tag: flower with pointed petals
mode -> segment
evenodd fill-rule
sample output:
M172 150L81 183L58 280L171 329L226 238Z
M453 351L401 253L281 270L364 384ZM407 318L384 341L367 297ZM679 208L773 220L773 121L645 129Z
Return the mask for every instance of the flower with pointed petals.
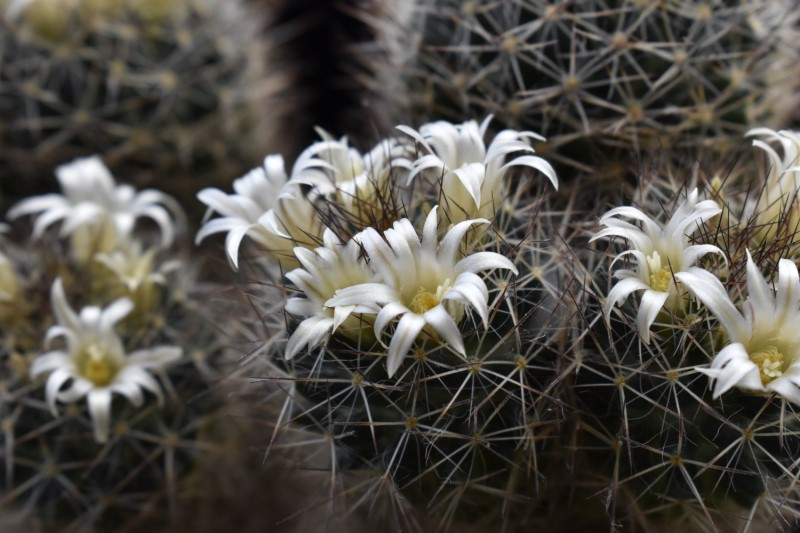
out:
M339 331L357 336L362 332L364 319L358 315L365 313L377 315L377 307L357 304L329 307L325 305L340 289L372 281L374 274L362 256L362 250L357 236L343 244L330 229L326 229L323 239L324 246L313 251L299 247L294 250L301 266L285 275L304 293L305 298L294 297L288 300L285 307L286 311L294 315L305 317L289 339L285 355L286 359L291 359L302 349L307 346L312 349L324 343L332 333Z
M779 260L777 286L774 294L747 251L747 285L748 296L743 305L743 314L739 313L719 279L708 271L695 267L676 275L684 286L715 315L727 334L730 342L714 358L709 368L697 369L715 381L714 398L718 397L735 386L756 393L774 393L800 406L800 279L796 265L788 259Z
M13 303L20 291L20 288L15 269L11 260L0 249L0 305ZM8 226L0 222L0 233L4 233L8 230Z
M158 285L165 285L167 281L165 273L180 266L180 261L169 261L157 267L155 263L157 248L144 249L139 241L133 241L124 246L110 252L95 254L95 261L104 267L104 272L98 272L96 276L97 286L113 297L129 297L135 305L134 315L146 316L158 301Z
M484 280L475 273L498 268L510 270L517 275L517 269L508 259L494 252L480 252L468 255L457 261L458 249L463 238L473 225L489 223L486 219L467 220L454 225L440 241L437 236L438 226L437 207L433 208L426 219L421 240L408 219L398 221L382 235L370 227L360 235L360 241L370 260L370 266L375 269L378 281L342 289L325 304L330 307L347 307L355 305L376 306L380 308L374 323L375 336L380 340L387 325L399 317L389 345L387 363L389 376L393 375L401 365L412 344L422 332L441 338L460 354L465 355L464 341L457 325L464 313L465 306L471 306L480 317L484 327L488 327L488 289Z
M208 206L207 219L215 212L223 216L206 221L198 233L195 240L198 244L210 234L227 233L225 246L228 259L234 269L238 269L239 248L244 237L249 236L285 266L296 266L297 262L292 253L294 247L300 245L308 247L313 245L316 237L322 233L322 228L312 204L306 200L296 187L288 181L283 159L280 155L270 155L265 158L263 165L252 170L233 182L234 194L227 194L215 188L207 188L198 193L198 199Z
M422 172L436 171L436 177L442 177L443 206L451 224L477 217L492 217L509 190L503 176L511 167L528 167L543 173L558 190L558 182L554 169L546 160L532 154L534 151L527 139L544 140L541 136L529 131L504 130L498 133L487 148L483 139L492 116L488 116L479 127L475 121L469 121L457 126L443 120L424 125L417 131L406 126L397 126L400 130L409 135L429 152L411 163L410 180ZM506 162L506 155L520 152L526 153Z
M753 140L753 145L763 150L769 159L769 172L762 191L757 201L750 206L745 219L754 218L759 228L758 235L764 238L770 238L783 228L787 228L790 235L796 235L800 224L800 206L797 199L800 194L800 132L784 130L777 132L767 128L756 128L747 132L746 136L762 136L781 145L783 152L783 159L770 144L759 139Z
M116 300L104 309L92 306L83 308L79 315L72 310L66 300L61 280L57 279L52 286L51 299L54 314L58 323L48 330L45 342L49 347L53 340L60 337L65 340L65 349L57 349L41 355L34 360L31 367L31 376L36 377L42 374L49 373L45 388L46 400L54 416L58 416L57 402L73 403L86 396L93 424L95 440L102 443L107 440L110 423L112 393L122 394L136 407L142 406L144 399L142 389L149 391L157 397L159 404L163 402L161 386L147 370L162 367L180 358L182 351L179 347L161 346L126 354L120 338L114 331L114 325L130 313L133 308L132 302L126 298Z
M33 233L34 239L40 237L46 229L57 222L62 221L60 232L62 236L71 236L73 253L78 261L87 262L97 252L110 251L120 243L130 239L137 218L149 218L157 224L161 232L162 247L170 246L174 238L175 230L174 218L181 215L181 209L174 199L159 191L150 189L138 192L130 185L116 185L112 176L99 157L94 156L75 160L56 169L56 175L64 194L50 194L25 199L13 206L7 215L11 218L40 213L34 223Z
M311 145L299 156L292 173L292 180L312 187L311 197L319 195L335 202L361 221L367 223L377 215L371 212L380 208L382 196L387 195L393 160L408 152L406 146L392 139L382 141L366 154L362 154L348 145L346 136L338 141L322 129L317 129L323 140Z
M646 344L651 340L649 330L657 315L665 305L673 307L681 300L681 293L675 283L675 274L689 269L701 257L712 252L725 256L718 247L709 244L689 245L689 236L703 223L722 211L713 200L698 201L698 190L690 191L686 200L679 206L665 226L657 222L638 209L628 206L618 207L607 212L600 220L600 224L607 227L595 235L590 242L601 238L621 237L629 241L633 248L618 254L611 265L624 256L632 256L638 265L635 270L618 270L613 274L619 281L609 292L604 308L607 321L615 304L625 301L630 294L637 291L643 291L637 318L637 327ZM641 228L617 217L631 218L642 223Z

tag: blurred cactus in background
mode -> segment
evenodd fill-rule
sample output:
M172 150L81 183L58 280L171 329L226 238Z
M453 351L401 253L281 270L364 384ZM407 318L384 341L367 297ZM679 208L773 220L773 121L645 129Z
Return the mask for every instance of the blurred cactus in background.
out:
M535 130L548 138L547 155L554 161L584 172L625 174L627 164L644 156L641 152L679 147L684 150L704 146L726 151L736 147L745 131L755 126L780 127L786 125L798 103L798 16L795 1L718 1L642 2L622 0L579 2L511 2L431 0L420 7L419 59L408 69L409 94L416 98L412 112L423 119L493 114L506 126ZM621 167L608 162L621 161Z
M186 180L192 180L182 196L191 197L202 182L225 180L244 169L260 150L261 92L266 90L258 34L260 19L240 1L194 0L145 1L101 0L32 0L12 3L0 25L0 145L0 186L5 194L21 196L38 192L57 166L78 157L100 153L111 168L141 185L150 184L180 195Z

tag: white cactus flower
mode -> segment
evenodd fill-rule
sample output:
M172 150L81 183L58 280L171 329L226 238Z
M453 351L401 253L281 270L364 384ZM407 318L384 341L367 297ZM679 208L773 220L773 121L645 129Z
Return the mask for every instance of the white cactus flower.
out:
M21 291L14 266L9 257L0 250L0 304L7 304L13 302ZM6 233L9 229L6 224L0 223L0 233Z
M421 240L408 219L400 220L382 235L370 227L362 233L360 239L380 282L365 283L342 289L325 304L330 307L361 305L381 307L374 324L375 335L379 340L388 325L399 317L389 345L387 363L388 373L391 377L401 365L412 344L423 331L447 342L453 350L464 356L465 349L458 323L463 316L465 306L471 306L480 317L484 327L488 327L488 291L485 281L475 273L485 270L498 268L510 270L517 275L517 268L506 258L494 252L481 252L470 254L457 261L458 249L463 238L472 225L489 223L486 219L467 220L452 227L439 243L437 235L438 221L437 208L433 208L426 218Z
M716 246L707 244L689 245L689 236L703 223L721 212L720 206L712 200L698 201L698 192L695 188L676 210L666 225L659 223L638 209L628 206L618 207L607 212L600 220L600 224L607 227L595 235L590 242L603 238L620 237L628 240L632 248L617 255L611 265L624 256L632 256L638 265L635 270L624 269L613 272L618 281L609 292L604 308L607 321L614 306L623 302L634 292L643 291L637 317L637 328L646 344L650 341L650 328L657 315L665 305L674 306L680 301L681 293L675 283L676 273L685 271L694 265L698 259L709 253L725 254ZM642 228L616 217L627 217L641 222Z
M710 377L715 383L713 397L717 398L734 387L757 393L774 393L800 406L800 279L796 265L791 260L783 259L779 261L776 289L774 293L747 252L747 284L748 296L743 305L743 315L738 311L717 277L702 269L695 267L676 275L684 286L715 315L727 334L730 342L714 358L709 368L697 369Z
M281 262L294 266L296 262L292 254L293 248L299 244L311 246L316 236L321 234L322 229L313 207L288 180L283 159L279 154L265 157L264 163L233 182L234 194L227 194L215 188L207 188L198 193L198 199L208 206L207 219L215 212L223 216L205 221L195 240L198 244L210 234L227 233L225 246L228 259L234 269L238 269L239 251L243 238L248 235L266 250L271 252Z
M800 193L800 132L784 130L777 132L767 128L756 128L747 132L746 136L761 136L770 141L776 141L781 145L783 153L782 158L770 144L759 139L753 140L753 145L763 150L769 159L769 172L758 200L750 205L745 213L745 220L754 218L766 236L774 235L778 229L778 224L788 228L792 235L796 234L800 223L800 205L797 198Z
M33 377L49 373L45 388L46 400L54 416L58 416L57 402L73 403L86 396L90 414L93 422L95 440L102 443L107 440L110 423L112 393L118 393L126 397L136 407L142 406L144 399L142 388L156 395L159 403L163 402L161 386L147 370L164 366L180 358L182 351L179 347L161 346L126 354L122 342L114 330L114 325L130 313L133 308L132 302L126 298L116 300L104 309L93 306L84 307L78 316L70 307L66 299L61 280L57 279L52 286L51 301L57 324L49 327L44 344L49 347L56 338L64 338L65 348L51 351L41 355L33 361L30 372Z
M393 167L393 160L407 152L407 147L391 139L382 141L367 153L362 154L348 145L346 136L337 140L322 129L317 129L323 140L313 144L300 155L292 171L292 180L312 187L312 196L319 195L338 202L343 207L357 215L358 208L376 209L380 194L385 194Z
M362 250L357 236L343 245L331 230L326 229L323 239L324 246L313 251L299 247L294 250L301 266L285 275L304 293L305 298L295 297L288 299L285 310L293 315L306 317L290 337L285 354L286 359L291 359L302 349L307 346L312 349L324 343L330 335L338 330L356 334L362 329L361 318L352 317L359 322L341 327L352 315L366 313L377 314L378 310L375 306L361 305L357 304L329 307L325 305L340 289L372 281L374 274L362 256Z
M479 127L475 120L456 125L442 120L424 125L418 131L406 126L397 126L400 130L412 137L430 153L412 162L402 162L398 164L411 164L410 180L422 172L436 171L435 177L442 177L442 205L452 223L478 217L492 217L507 194L508 188L503 177L511 167L527 167L542 172L558 190L558 182L555 171L547 161L532 154L534 151L527 139L544 140L541 136L529 131L504 130L497 134L487 148L483 139L492 116L488 116ZM507 162L506 155L520 152L528 152Z
M8 214L11 219L30 214L39 214L34 223L33 236L38 239L53 224L63 220L60 232L62 236L71 236L73 252L77 259L86 262L97 252L110 251L120 243L130 240L137 218L149 218L157 224L161 232L162 246L167 247L174 241L175 229L174 217L181 216L181 210L175 200L162 192L150 189L138 192L130 185L116 185L112 176L99 157L94 156L75 160L56 169L56 175L64 194L50 194L25 199L14 205Z

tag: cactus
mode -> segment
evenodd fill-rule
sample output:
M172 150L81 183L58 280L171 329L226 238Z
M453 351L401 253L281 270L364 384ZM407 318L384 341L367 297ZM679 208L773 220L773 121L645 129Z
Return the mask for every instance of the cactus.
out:
M88 195L70 204L69 178L64 182L66 194L24 199L17 204L17 215L47 210L37 246L14 240L25 232L17 221L8 240L3 240L0 367L0 417L2 421L2 488L0 496L4 510L19 509L21 525L32 519L46 528L100 529L126 527L146 519L162 528L174 523L174 515L187 490L184 484L199 463L223 452L231 434L240 431L228 416L223 386L211 386L232 368L238 357L230 351L222 330L205 327L216 320L221 307L207 309L208 288L200 287L186 259L172 248L181 213L165 209L163 203L179 210L167 196L155 191L136 193L128 185L117 186L97 158L89 158L59 169L59 175L94 184L91 173L103 172L109 182L91 192L116 191L115 203L107 204L102 194ZM74 254L75 238L66 247L53 231L44 231L55 212L63 219L61 236L92 233L99 220L116 228L109 239L81 240L83 254ZM159 225L133 225L133 218L123 221L140 199ZM156 241L170 246L145 248ZM104 246L87 248L93 242Z
M155 183L174 194L189 186L189 196L200 187L191 182L218 180L242 170L234 162L251 158L259 126L260 64L250 54L258 54L258 18L240 2L193 0L172 0L168 2L75 1L33 0L3 19L0 70L0 137L3 192L17 199L40 191L55 167L77 157L101 153L111 168L142 185Z
M248 175L233 186L238 193L223 199L219 192L203 191L199 198L224 216L209 220L199 236L227 230L226 250L230 260L239 255L241 235L250 235L260 246L283 237L287 244L266 249L283 251L233 263L258 284L250 290L254 303L263 308L258 325L267 341L262 349L280 369L264 377L282 384L290 393L277 419L269 450L283 445L298 428L317 434L307 442L331 443L331 490L337 492L337 477L344 476L343 497L350 503L349 514L362 509L384 527L421 527L419 505L427 505L438 528L469 521L519 520L539 499L541 477L551 464L540 458L558 421L560 386L556 367L568 338L561 324L570 307L562 298L566 291L562 257L535 244L548 241L549 203L540 194L539 172L557 185L555 174L545 160L531 154L530 132L501 132L488 147L474 121L459 125L429 124L417 131L404 126L403 136L382 142L364 158L330 137L309 147L297 160L287 181L273 181L273 195L256 194ZM260 204L261 214L244 209L258 198L277 198L279 189L292 194L286 200L311 202L323 234L310 246L286 222L282 205ZM283 274L272 268L276 261L288 271L284 252L292 243L296 268ZM267 157L260 184L267 188L272 160ZM504 501L506 516L499 518L494 501ZM268 318L285 307L285 322ZM363 201L376 193L380 202ZM508 271L520 274L509 280Z
M600 309L590 313L583 328L582 373L576 376L575 391L582 463L592 481L591 491L604 502L612 522L647 529L687 527L693 530L779 530L797 527L798 513L792 480L796 474L797 432L797 395L792 370L797 352L792 325L798 312L792 295L797 282L797 248L787 226L789 219L763 200L763 191L775 185L775 179L791 180L792 144L786 144L786 164L772 157L770 168L760 167L761 183L752 187L753 172L731 174L723 184L718 176L708 179L706 194L715 198L697 202L698 193L668 180L653 180L641 188L642 212L626 206L610 213L600 221L608 227L595 238L616 236L626 238L635 252L624 253L613 267L615 283L608 276L610 260L597 256L585 263L586 277L593 279L585 304L590 307L605 299L605 319L600 318ZM672 255L667 263L656 265L661 226L651 218L662 218L678 239L662 237L693 258L689 263ZM641 220L643 234L617 217ZM769 217L781 231L764 232ZM686 194L689 198L681 208L674 199ZM778 138L778 133L760 130L755 133ZM792 139L792 132L781 132L781 139ZM766 283L773 273L775 292ZM631 267L622 269L628 255Z
M643 152L679 146L685 151L701 146L731 151L745 131L757 125L777 128L787 123L796 104L797 82L797 13L792 2L638 2L632 1L499 3L479 0L466 2L434 2L422 13L419 58L408 71L410 94L420 96L415 113L424 117L494 113L504 125L533 129L548 138L547 154L554 162L567 163L583 173L604 174L600 166L635 161Z

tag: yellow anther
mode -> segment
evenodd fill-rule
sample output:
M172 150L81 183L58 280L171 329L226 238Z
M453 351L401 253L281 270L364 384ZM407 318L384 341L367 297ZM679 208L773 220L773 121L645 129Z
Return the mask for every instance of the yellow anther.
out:
M765 385L775 379L783 375L784 355L778 351L776 347L770 346L767 350L760 352L756 352L749 357L759 368L760 376L763 384Z

